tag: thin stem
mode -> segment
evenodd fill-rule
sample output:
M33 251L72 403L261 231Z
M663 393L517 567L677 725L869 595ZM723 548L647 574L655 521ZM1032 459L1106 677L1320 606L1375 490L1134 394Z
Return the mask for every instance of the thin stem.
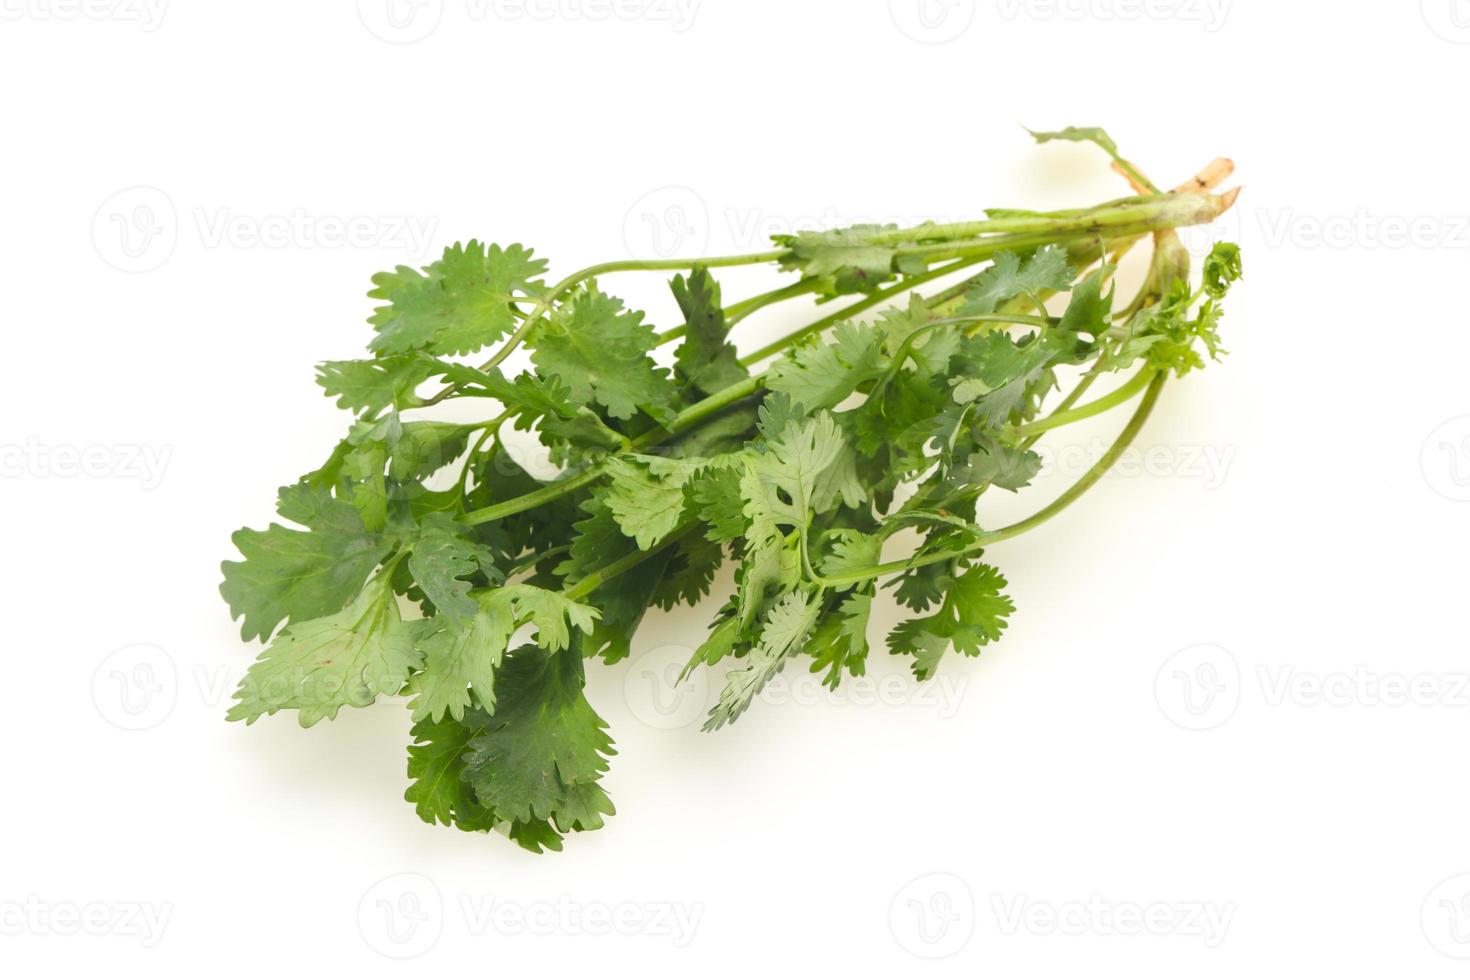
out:
M1077 481L1046 507L1025 519L992 532L980 532L974 543L964 548L942 551L914 558L881 564L824 579L824 584L832 586L853 583L969 556L984 548L1017 536L1044 523L1064 510L1101 479L1112 467L1132 443L1151 413L1166 379L1166 374L1158 373L1152 379L1132 417L1106 453Z
M1014 427L1013 434L1021 436L1032 436L1100 414L1131 399L1151 381L1158 369L1150 365L1142 369L1127 382L1112 392L1084 405L1074 408L1061 408L1044 418Z
M666 537L647 550L634 552L585 576L570 586L562 590L563 597L574 601L586 597L599 588L607 581L636 567L678 541L698 527L696 522L691 522L677 528Z
M975 257L956 261L944 266L904 280L871 294L864 299L792 332L741 358L741 363L747 366L780 352L814 334L819 333L838 322L866 311L894 296L983 261L985 257ZM942 301L946 294L939 294L932 301Z

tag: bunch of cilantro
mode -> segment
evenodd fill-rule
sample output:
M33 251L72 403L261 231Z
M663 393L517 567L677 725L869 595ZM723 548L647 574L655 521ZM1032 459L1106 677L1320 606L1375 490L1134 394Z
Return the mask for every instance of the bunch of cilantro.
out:
M1163 194L1097 129L1070 129L1036 137L1092 141L1108 152L1139 194L1091 208L1060 212L990 211L982 221L908 228L865 226L780 237L769 252L704 260L606 263L547 285L547 263L519 245L456 244L425 269L403 267L374 276L371 357L319 365L319 385L356 419L321 467L279 491L280 524L233 535L241 560L224 562L221 591L246 638L269 642L241 682L228 718L247 722L289 708L304 727L385 696L403 696L413 719L406 796L426 822L501 832L530 850L559 849L565 833L599 828L614 809L600 783L613 742L583 692L586 661L623 659L647 610L703 600L723 562L735 563L734 586L684 673L728 662L707 730L734 722L771 678L799 657L830 686L863 673L870 651L869 616L881 586L913 613L887 635L886 646L926 680L950 651L972 657L1001 635L1013 610L1001 572L982 560L984 548L1044 522L1091 487L1135 437L1166 383L1219 355L1220 301L1241 270L1236 246L1216 246L1195 285L1174 228L1213 220L1235 197L1210 193L1215 176ZM989 490L1021 491L1038 471L1041 434L1128 403L1135 406L1112 448L1072 487L1021 522L992 527L977 506ZM729 338L738 323L765 306L806 296L841 307L765 348L742 355ZM684 322L661 333L601 287L598 278L629 271L665 271ZM771 262L798 277L780 289L727 304L714 271ZM1112 284L1119 257L1145 239L1155 246L1148 275L1135 300L1121 307ZM563 470L550 481L534 478L507 447L507 431L533 432ZM436 421L432 407L453 398L489 407L480 422ZM499 367L516 349L529 349L530 370L508 378ZM1107 395L1084 400L1094 381L1123 374ZM674 344L671 370L653 354ZM465 356L494 349L477 367Z

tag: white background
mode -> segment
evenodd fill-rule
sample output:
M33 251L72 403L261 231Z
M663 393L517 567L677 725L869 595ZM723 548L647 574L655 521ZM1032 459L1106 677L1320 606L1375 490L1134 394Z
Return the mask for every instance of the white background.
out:
M1470 5L1460 0L1377 2L931 0L922 17L914 0L705 0L693 7L639 0L602 17L570 0L514 5L432 0L393 28L382 0L327 4L0 0L3 166L5 563L7 658L0 849L0 963L9 975L430 975L731 976L810 969L851 976L1463 975L1470 934L1469 862L1464 558L1470 532L1470 418L1462 285L1470 248L1462 102L1470 59ZM1074 207L1127 192L1091 147L1031 144L1020 126L1104 125L1159 184L1181 181L1218 153L1235 157L1245 192L1221 229L1244 244L1247 278L1228 303L1226 362L1168 388L1138 447L1154 451L1045 528L992 550L1019 608L1007 637L977 660L948 657L936 686L916 690L900 660L874 652L873 684L827 698L796 669L732 729L702 736L688 702L653 701L660 670L697 643L713 605L647 621L630 664L592 668L589 695L619 742L606 784L620 813L550 856L420 823L403 799L407 712L387 702L304 732L285 714L248 728L222 721L229 691L252 657L215 592L233 528L267 523L276 486L317 465L346 423L311 380L315 360L361 356L369 275L471 236L534 245L558 275L610 257L759 249L765 234L801 224L975 216L987 206ZM670 327L661 285L604 281ZM1055 472L997 513L1025 513L1067 481ZM751 322L748 344L776 335L795 313ZM1116 416L1067 439L1084 446L1121 424ZM730 278L728 297L773 279Z

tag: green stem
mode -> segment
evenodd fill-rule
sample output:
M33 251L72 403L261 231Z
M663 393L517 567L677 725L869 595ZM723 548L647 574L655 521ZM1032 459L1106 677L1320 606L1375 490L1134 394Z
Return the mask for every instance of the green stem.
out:
M1014 435L1025 437L1032 436L1103 413L1131 399L1149 383L1159 369L1148 365L1133 376L1129 381L1112 392L1084 405L1074 408L1061 407L1046 417L1014 427L1012 431Z
M965 547L877 565L825 579L823 584L834 586L864 581L929 565L970 556L986 547L1017 536L1042 524L1066 509L1104 476L1133 442L1155 406L1167 375L1158 372L1152 379L1133 416L1103 457L1077 481L1046 507L1025 519L992 532L981 532L974 543Z
M838 322L866 311L894 296L983 261L985 257L974 257L953 262L949 264L906 279L873 293L861 300L788 334L741 358L741 363L747 366L780 352L814 334L819 333ZM935 297L930 301L943 301L949 291Z
M666 537L646 551L636 551L585 576L570 586L562 590L562 595L569 600L579 600L591 594L607 581L636 567L675 543L697 528L697 522L691 522L677 528Z

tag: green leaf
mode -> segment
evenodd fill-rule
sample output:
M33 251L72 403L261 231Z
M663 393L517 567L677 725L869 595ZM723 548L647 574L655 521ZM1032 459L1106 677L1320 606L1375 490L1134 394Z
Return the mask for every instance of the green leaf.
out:
M380 354L400 353L425 348L439 355L468 354L502 338L516 325L512 305L542 292L544 284L538 279L548 264L517 243L505 248L473 240L447 248L441 259L420 271L404 266L373 276L374 289L367 294L372 298L387 301L368 320L378 332L369 348Z
M925 680L931 677L945 651L950 647L967 656L978 656L983 646L999 638L1014 610L1011 600L1000 592L1007 584L996 568L978 563L951 581L943 604L937 612L927 617L908 620L894 627L887 640L893 653L914 655L913 671L918 679Z
M721 465L702 470L686 483L685 488L689 504L700 520L707 524L706 535L712 541L727 543L744 536L749 525L741 485L743 469L728 465Z
M829 532L827 538L828 552L820 562L822 575L835 577L858 572L879 563L883 539L877 535L863 533L851 528L836 528Z
M464 425L433 421L416 421L404 424L399 438L392 448L388 475L401 482L425 478L453 462L465 453L472 428Z
M623 532L636 540L640 550L648 550L679 526L686 504L684 486L706 461L685 460L630 454L607 458L605 465L610 477L606 501Z
M513 382L506 379L498 367L483 371L464 365L443 363L441 372L450 381L471 387L474 393L500 401L506 411L516 413L518 429L526 430L538 419L545 417L570 419L578 414L578 407L571 402L571 390L555 378L544 378L529 374L518 375Z
M281 488L277 507L280 517L310 529L299 530L272 523L266 530L240 529L231 538L245 560L222 562L223 582L219 588L234 617L242 620L242 638L268 638L281 623L313 619L340 610L359 590L392 545L385 535L369 532L352 504L337 499L320 487L299 484Z
M657 412L671 405L677 393L666 369L658 367L647 354L656 347L656 336L639 311L625 311L621 300L603 294L590 284L557 309L555 316L538 330L532 360L542 377L554 376L569 389L574 402L597 401L616 419L631 419L641 407Z
M720 544L707 538L686 535L679 543L655 591L653 603L663 609L668 610L681 603L696 605L708 592L718 569L724 560L724 551Z
M953 488L987 485L1013 491L1026 487L1041 469L1041 457L1034 452L1005 444L991 438L977 439L977 450L971 453L963 465L952 467L945 475L945 484Z
M236 701L226 718L252 723L262 715L285 709L297 709L300 724L307 728L324 717L332 719L343 706L365 707L382 694L396 694L422 659L415 648L419 624L402 622L392 590L386 581L365 588L353 604L334 615L292 624L284 629L247 672L234 696Z
M1038 144L1056 140L1062 140L1076 142L1092 142L1106 151L1111 156L1118 157L1118 149L1111 137L1101 127L1067 127L1059 131L1041 132L1028 130Z
M810 633L820 613L822 604L820 592L788 592L771 608L758 641L741 666L729 672L720 698L703 727L704 731L713 731L735 721L749 706L756 694L783 668L788 656L797 651Z
M424 520L408 560L409 569L419 587L438 612L454 625L476 614L478 603L467 596L471 585L466 579L478 573L488 576L491 584L498 584L501 578L490 549L471 539L467 530L445 514L434 514Z
M400 354L380 358L323 362L317 365L317 381L329 396L336 396L338 407L366 415L376 415L388 407L400 409L415 407L422 402L414 393L418 385L436 373L435 361L416 354Z
M857 482L843 436L831 414L824 412L805 419L790 421L774 435L768 436L764 452L750 456L750 464L759 478L766 504L775 521L792 527L805 527L813 512L826 513L839 499L854 507L862 501L862 488Z
M671 288L685 320L686 331L675 357L675 376L682 384L691 386L706 394L712 394L748 377L748 369L741 364L735 347L727 342L728 329L721 304L720 287L706 267L696 265L686 278L678 274L671 280Z
M1214 245L1203 266L1203 285L1207 295L1216 300L1223 298L1232 284L1242 278L1241 252L1238 245L1228 242L1219 242Z
M879 332L875 327L844 322L835 326L831 343L814 342L790 351L785 358L776 362L768 372L766 385L769 390L787 394L793 403L800 405L808 411L835 407L865 382L875 379L883 373Z
M997 255L991 267L977 277L973 286L967 291L959 312L961 316L993 314L1004 304L1020 296L1032 295L1044 297L1047 292L1067 291L1075 275L1069 264L1066 250L1058 246L1050 245L1039 249L1023 260L1013 252L1003 252Z
M494 678L512 635L520 625L530 622L540 645L553 652L565 649L571 644L569 625L584 633L591 630L600 613L595 609L536 586L520 583L478 593L471 601L475 612L464 620L454 620L442 614L427 622L417 643L424 660L423 670L413 676L408 689L414 696L411 707L415 719L436 719L447 713L458 720L473 703L470 692L487 711L494 711L496 694Z
M607 768L613 744L605 732L606 724L585 700L580 655L575 649L552 655L531 645L510 653L496 681L497 709L492 717L472 712L473 723L483 726L483 733L471 739L465 758L465 774L479 803L491 809L500 819L518 822L548 821L561 831L596 829L613 808L596 783Z
M463 724L454 720L433 721L422 720L415 723L411 731L412 742L408 749L408 776L411 782L404 795L406 800L414 804L419 817L427 823L458 827L467 831L482 831L492 829L495 822L493 813L475 800L473 792L464 778L463 756L472 739L483 733L483 726Z
M866 657L869 649L866 634L870 617L873 594L869 589L847 594L836 610L825 615L808 644L808 650L813 658L812 673L828 671L822 682L834 690L839 684L843 670L852 676L862 676L865 672Z

